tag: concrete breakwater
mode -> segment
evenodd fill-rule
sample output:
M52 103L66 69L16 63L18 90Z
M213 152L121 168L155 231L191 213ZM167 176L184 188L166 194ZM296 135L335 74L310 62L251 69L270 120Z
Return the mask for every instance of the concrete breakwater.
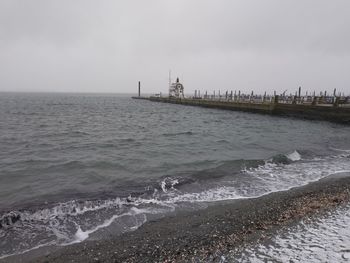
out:
M222 100L199 99L193 98L182 98L160 97L150 96L152 97L132 97L135 99L142 99L157 102L169 103L203 107L238 111L242 111L256 113L285 116L315 120L323 120L346 124L350 124L350 105L346 104L342 105L322 104L304 104L282 103L278 102L278 97L270 101L257 103L258 102L246 101L242 102L238 101Z

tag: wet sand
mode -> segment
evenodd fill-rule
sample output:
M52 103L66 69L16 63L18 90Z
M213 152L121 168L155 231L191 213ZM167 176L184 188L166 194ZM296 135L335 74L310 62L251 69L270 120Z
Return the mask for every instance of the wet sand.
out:
M295 223L310 216L327 211L348 202L350 198L350 173L334 175L311 184L281 192L272 193L259 198L247 199L216 203L203 210L188 212L177 212L167 217L147 222L137 230L105 240L97 241L87 241L58 249L47 254L48 250L10 258L3 260L22 262L30 261L35 262L187 262L192 261L199 262L204 261L219 262L222 255L236 248L271 237L277 230Z

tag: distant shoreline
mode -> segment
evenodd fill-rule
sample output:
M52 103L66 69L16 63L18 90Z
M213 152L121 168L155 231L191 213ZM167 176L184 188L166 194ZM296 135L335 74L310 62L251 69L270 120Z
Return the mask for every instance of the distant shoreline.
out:
M203 210L188 212L182 212L160 219L148 222L135 231L116 236L106 240L94 241L88 241L58 249L50 254L45 253L28 256L22 255L5 259L6 262L25 262L29 261L38 262L89 262L160 262L168 261L175 262L186 262L194 258L202 260L218 261L221 254L238 247L243 244L253 243L260 239L273 235L276 229L293 224L303 218L332 209L338 206L348 203L350 199L350 173L345 173L330 176L313 183L286 191L272 193L258 198L219 202Z
M125 97L129 97L135 94L133 93L128 93L108 92L83 92L65 91L0 91L0 94L6 94L25 95L38 95L42 94L53 95L97 95L109 96L107 95L117 96L119 95ZM147 94L150 95L151 95L151 93Z

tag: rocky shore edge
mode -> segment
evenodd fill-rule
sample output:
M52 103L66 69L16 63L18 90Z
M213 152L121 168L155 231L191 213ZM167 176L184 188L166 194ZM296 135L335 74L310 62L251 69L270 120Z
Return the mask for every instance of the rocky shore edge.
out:
M237 200L228 202L219 202L203 210L188 212L179 212L167 217L148 222L135 231L111 238L107 240L95 241L88 241L61 248L46 255L39 255L34 258L26 258L24 254L16 260L23 261L44 262L204 262L220 262L221 255L240 247L269 238L277 230L295 223L302 219L322 213L341 205L348 203L350 199L350 173L340 173L320 180L301 187L293 188L287 191L276 192L257 198Z

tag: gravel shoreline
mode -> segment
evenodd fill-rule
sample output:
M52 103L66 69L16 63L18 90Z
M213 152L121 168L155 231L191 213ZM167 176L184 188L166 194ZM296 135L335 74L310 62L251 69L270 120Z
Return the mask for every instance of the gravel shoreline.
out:
M94 241L88 241L61 248L48 254L43 253L17 256L3 260L17 262L25 262L29 261L38 262L187 262L192 261L199 262L204 261L219 262L222 255L240 246L254 243L272 235L276 230L294 223L303 218L323 212L346 203L350 200L350 173L337 174L302 187L294 188L287 191L273 193L257 198L218 203L203 210L188 212L180 212L167 217L148 222L135 231L116 236L108 240Z

